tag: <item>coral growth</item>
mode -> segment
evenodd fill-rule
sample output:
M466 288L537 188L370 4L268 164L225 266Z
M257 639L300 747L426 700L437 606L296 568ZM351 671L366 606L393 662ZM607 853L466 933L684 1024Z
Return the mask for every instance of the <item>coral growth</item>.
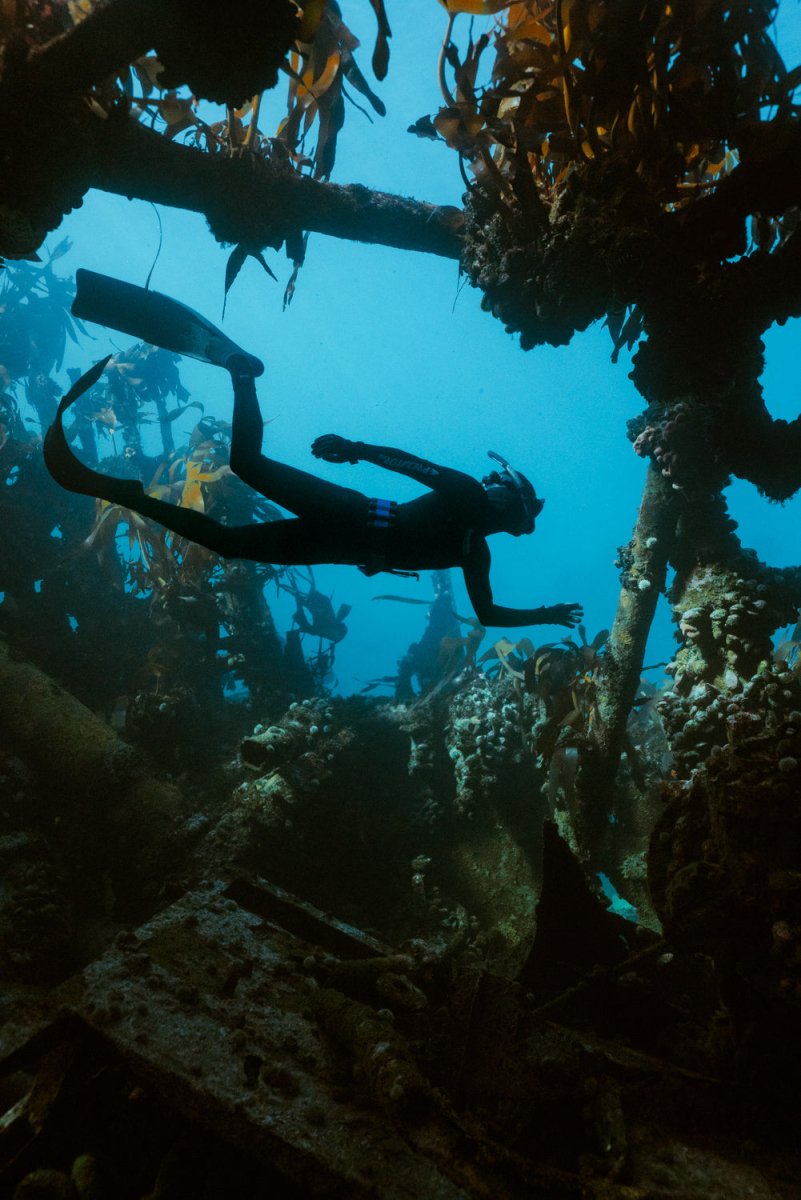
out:
M763 583L757 563L743 559L741 565L756 570L750 579L722 569L696 572L683 592L681 605L674 606L682 648L667 669L673 676L673 687L664 693L658 705L676 755L675 770L685 778L690 770L706 759L714 746L725 744L725 720L730 707L737 708L740 693L757 696L757 685L773 655L771 635L795 613L781 573L772 572Z
M648 239L648 216L654 217L653 204L632 177L624 188L621 179L611 173L582 195L579 185L588 179L583 171L577 171L570 186L536 232L526 220L524 209L499 207L493 193L474 188L466 197L463 266L473 284L483 290L482 306L502 321L509 332L519 333L523 350L545 343L557 346L567 344L575 332L583 330L614 304L615 295L629 294L634 279L642 270Z
M667 937L674 945L710 954L716 961L725 998L736 1019L744 1069L760 1073L763 1083L787 1081L799 1065L786 1040L787 1027L795 1021L801 992L801 815L801 679L784 663L765 664L743 687L729 693L715 715L714 743L705 748L703 764L696 761L689 781L666 785L667 807L654 832L649 859L650 888Z
M469 819L483 815L497 796L515 793L532 785L531 758L526 752L527 739L534 715L535 703L517 693L510 682L502 681L496 683L478 674L466 687L456 693L450 705L445 735L448 754L453 764L455 787L455 812Z
M0 970L5 977L46 984L61 980L76 964L74 900L74 888L70 876L44 841L23 833L0 838Z

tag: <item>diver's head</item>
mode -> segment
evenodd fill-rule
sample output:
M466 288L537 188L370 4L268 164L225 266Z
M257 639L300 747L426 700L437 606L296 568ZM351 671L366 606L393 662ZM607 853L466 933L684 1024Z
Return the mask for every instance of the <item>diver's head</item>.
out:
M536 518L543 508L544 500L538 498L534 487L526 477L516 470L501 456L491 450L488 456L499 464L501 470L494 470L481 480L490 503L497 512L501 529L517 536L534 532Z

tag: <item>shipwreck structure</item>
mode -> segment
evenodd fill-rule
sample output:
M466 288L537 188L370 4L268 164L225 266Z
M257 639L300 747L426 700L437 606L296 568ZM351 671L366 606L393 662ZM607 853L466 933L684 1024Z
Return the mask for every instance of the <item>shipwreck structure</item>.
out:
M16 1200L199 1195L668 1198L797 1196L801 978L801 633L774 639L799 619L801 567L775 568L740 543L723 494L733 475L780 503L801 487L801 421L772 420L760 390L765 330L801 315L799 69L787 69L771 39L772 0L726 4L443 0L449 19L438 71L443 104L412 127L458 153L467 189L462 210L330 183L347 82L379 113L383 105L358 67L344 3L240 0L226 8L168 0L35 4L20 0L2 7L0 253L7 260L0 339L0 624L0 868L0 1187ZM284 249L298 271L309 230L458 259L489 310L531 350L606 320L616 355L627 346L644 408L626 432L648 468L637 523L619 553L620 601L609 633L549 646L499 641L485 650L481 629L445 631L442 660L416 696L335 698L296 638L280 638L264 593L275 572L221 563L161 535L123 509L57 493L23 415L52 421L65 338L81 336L69 314L71 282L33 254L90 187L203 212L215 239L231 247L226 284L267 246ZM171 422L188 405L173 358L142 345L121 351L67 433L85 460L231 520L270 519L226 474L227 430L201 412L187 445L176 445ZM647 635L660 594L674 609L677 649L661 692L640 680ZM260 98L287 59L293 73L286 120L272 138L259 129ZM374 74L387 71L391 4L370 0L377 19ZM489 34L457 38L461 13L496 15ZM599 876L634 906L626 923L598 897ZM199 119L196 97L223 104L218 122ZM158 428L156 449L140 435L145 411ZM318 131L314 153L300 153L308 129Z

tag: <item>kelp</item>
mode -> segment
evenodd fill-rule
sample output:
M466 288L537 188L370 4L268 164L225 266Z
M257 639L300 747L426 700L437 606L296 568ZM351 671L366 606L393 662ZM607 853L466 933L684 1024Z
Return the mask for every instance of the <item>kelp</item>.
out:
M795 99L801 71L787 71L770 35L776 0L751 0L734 8L693 0L674 5L655 0L636 6L592 0L525 0L515 3L482 3L478 0L439 0L450 14L438 72L444 106L413 124L410 131L424 137L439 136L461 157L466 184L479 195L479 223L493 210L504 219L513 248L489 299L515 328L520 317L506 293L535 274L530 264L519 280L512 267L542 231L569 230L561 221L568 213L590 215L600 199L629 237L662 226L681 232L694 204L713 196L742 162L754 165L790 147L789 131L801 110ZM624 250L617 283L592 299L591 271L584 274L586 310L580 305L570 314L571 332L605 312L616 359L622 347L632 348L643 333L643 313L621 282L636 274L634 243ZM798 207L751 218L749 249L765 251L785 244L799 224ZM483 254L468 272L486 291L494 271ZM569 278L589 249L583 242L555 275ZM462 13L472 18L466 44L460 50L452 35ZM480 13L492 15L491 31L473 40L473 18ZM545 328L546 339L560 345L569 335L561 326ZM523 346L534 344L532 332L524 330ZM536 287L534 299L548 307Z
M277 170L311 174L317 180L328 180L334 167L338 135L344 123L346 100L361 109L351 93L359 95L378 115L385 115L384 104L368 83L355 58L360 43L346 23L337 0L299 0L282 11L281 22L295 20L297 36L279 65L289 79L286 115L271 135L259 130L262 91L223 106L218 118L208 112L208 100L202 108L186 70L193 65L193 54L199 47L197 28L164 28L164 53L148 53L91 88L82 101L97 117L118 119L124 111L170 140L180 139L211 154L248 155ZM87 0L72 3L42 6L21 3L4 7L0 43L22 37L39 46L103 7ZM369 0L378 25L371 66L377 79L383 79L388 68L391 31L383 0ZM244 242L237 240L226 267L225 296L247 257L255 257L269 275L273 273L263 256L264 245ZM287 251L296 268L285 295L289 300L305 250L305 236L297 232L288 236ZM242 45L242 60L258 53L258 46ZM59 12L57 21L47 24L42 8ZM223 80L216 80L212 89L199 92L204 96L215 96ZM237 18L234 13L226 15L225 38L233 35L227 24ZM205 11L196 22L205 29L211 18ZM240 64L231 63L232 75L238 77ZM225 244L226 229L214 233ZM243 31L242 38L254 37L254 30ZM126 123L118 120L121 137ZM165 67L164 54L171 59Z
M77 344L79 335L86 332L80 321L71 315L70 308L75 292L73 280L56 274L53 265L71 249L71 241L65 237L50 252L45 262L16 262L7 266L0 284L0 310L2 314L2 330L0 334L0 385L7 388L13 380L36 374L49 375L51 371L61 369L68 339Z
M283 568L276 577L276 587L294 597L296 608L293 623L302 635L306 634L334 643L341 641L347 631L344 621L353 608L350 604L342 603L335 610L332 597L320 592L316 585L313 568L309 566L304 568L292 567Z
M477 668L477 653L486 633L485 629L475 617L464 617L453 611L451 586L448 571L438 571L433 574L437 594L429 599L415 598L392 594L383 594L373 597L373 601L385 601L426 606L429 616L426 631L421 639L410 646L398 665L398 674L369 680L361 690L366 693L385 685L393 687L399 699L421 701L426 701L456 686ZM444 613L454 626L468 626L468 633L459 637L454 633L439 637L436 627L431 624L434 612ZM422 674L424 661L426 678L422 683L419 695L415 695L411 682L412 676Z
M510 676L518 682L524 678L524 669L525 661L535 653L534 645L529 638L524 638L515 643L502 636L479 658L479 663L488 663L486 670L487 674L499 677L505 674Z
M347 636L348 630L345 621L352 609L351 604L341 603L335 609L332 596L326 595L317 588L312 567L283 566L274 568L273 580L277 591L284 591L294 599L295 605L291 629L287 635L287 655L299 658L315 695L328 695L336 685L334 670L337 645ZM310 653L305 650L303 638L313 638L317 645Z
M595 718L595 691L604 646L610 631L602 630L589 642L583 625L578 626L579 642L570 637L537 646L526 636L514 642L502 636L479 656L478 652L486 634L485 628L473 617L465 618L453 612L453 618L470 630L464 637L443 637L439 643L437 679L418 698L427 700L449 688L456 688L478 671L494 680L511 680L515 693L521 698L524 693L535 695L542 703L545 714L532 747L542 763L548 763L558 745L578 745L589 732ZM435 601L383 593L373 599L431 607ZM398 676L385 676L367 682L361 692L370 692L383 685L396 685Z
M84 544L87 549L93 549L102 558L114 544L120 550L119 534L126 533L127 549L123 556L127 587L136 594L149 595L171 584L189 582L212 572L218 560L216 555L157 525L124 506L99 500L94 525ZM215 421L211 431L201 422L193 430L187 446L183 450L166 454L156 465L145 491L157 498L202 512L215 505L215 489L232 474L227 463L228 448L217 432Z
M248 152L269 159L276 155L278 164L328 180L334 167L338 135L345 120L346 83L367 100L377 114L385 115L384 104L372 90L354 59L360 43L342 19L341 9L335 0L313 0L303 6L304 19L300 34L284 68L289 78L286 114L272 137L259 133L260 94L239 107L229 107L225 117L218 122L207 123L198 116L196 99L167 90L158 100L151 96L158 83L160 65L152 55L134 65L133 71L142 85L150 122L170 139L191 128L193 142L209 151ZM379 26L373 60L374 70L379 80L386 74L390 30L382 0L371 0ZM240 255L254 254L258 247L239 247ZM314 148L307 151L307 143L313 131L317 134Z
M100 431L110 436L119 429L125 447L134 447L141 454L141 430L144 425L158 422L163 454L171 453L174 448L172 424L190 408L203 409L202 403L189 399L190 394L181 382L178 366L179 356L168 351L145 343L138 343L113 356L107 369L108 390L105 404L88 418L97 421ZM175 407L168 407L171 396L177 402ZM155 413L147 412L148 406L153 406Z
M59 404L53 350L64 331L64 316L73 292L71 281L57 278L51 266L56 254L44 265L10 265L3 283L7 304L0 330L7 390L0 392L0 466L5 534L2 555L0 623L21 651L49 668L92 707L113 712L119 724L136 708L138 724L133 737L155 738L169 755L179 717L187 755L197 750L194 730L201 707L221 718L223 689L243 680L253 696L274 697L286 690L280 646L262 589L275 572L270 566L224 562L204 549L175 536L123 505L91 500L55 488L45 471L36 436L25 429L34 400L29 383L36 376L42 425L53 426L58 408L69 415L49 440L48 453L61 454L62 465L77 461L84 486L76 489L94 497L93 477L140 478L149 492L167 502L192 507L234 525L277 518L279 511L232 476L229 465L231 424L203 416L186 432L185 415L204 410L182 385L176 355L142 344L130 345L82 374L70 369L71 386Z
M334 0L322 0L320 18L309 41L300 41L290 56L287 115L279 124L273 144L274 152L281 150L288 165L300 173L308 173L318 180L329 180L335 164L338 135L344 124L346 98L358 106L347 93L346 83L362 96L381 117L385 115L385 105L370 87L358 66L354 54L360 43L342 19L340 7ZM388 39L391 33L382 0L370 0L378 21L379 31L373 57L373 70L379 80L385 76L389 58ZM304 235L287 241L287 254L293 261L293 271L284 293L284 305L289 304L293 296L299 271L305 258L308 236ZM317 137L313 150L307 151L307 141L315 125Z
M297 168L308 171L317 179L329 179L335 162L337 136L343 125L347 93L346 82L367 100L376 113L385 116L385 106L372 90L357 65L353 54L360 44L342 19L340 7L332 0L327 0L311 41L299 43L290 56L289 69L290 78L286 116L278 127L276 138L285 148L290 162ZM317 135L316 146L309 156L303 152L306 140L315 123ZM389 31L382 5L376 4L384 30Z
M453 67L456 89L444 88L447 105L433 120L443 139L468 157L477 177L517 193L526 186L520 172L532 176L539 202L553 206L578 163L626 162L666 209L685 206L721 182L775 114L796 112L792 97L799 83L798 72L788 73L768 33L775 10L774 0L754 0L738 7L736 17L722 21L719 7L700 0L674 5L655 0L638 7L605 4L597 0L523 0L517 3L482 3L478 0L440 0L453 18L458 14L495 14L493 75L486 85L476 86L479 59L488 42L487 34L469 44L463 58L448 38L443 57Z
M26 48L39 46L66 32L74 21L80 9L88 5L88 0L68 0L68 4L60 0L43 3L39 0L7 0L0 7L0 38L13 37L17 44Z
M11 437L19 441L23 439L26 435L20 412L19 405L16 397L9 393L3 392L0 396L0 452Z
M126 590L147 594L164 585L174 574L175 561L182 565L187 557L183 544L121 504L98 500L95 523L83 546L96 552L101 562L116 562L116 548L121 528L127 529L128 546ZM91 391L108 372L112 355L99 361L75 381L59 403L56 420L45 438L44 454L50 468L62 482L74 474L73 490L94 495L94 487L102 487L103 473L86 468L70 453L62 418L80 398ZM203 508L201 484L218 479L224 468L215 472L208 469L209 442L196 441L182 458L173 462L168 470L170 483L160 483L165 463L160 464L150 485L152 491L163 499L174 487L180 491L179 501L190 507ZM108 404L93 418L103 421L113 438L113 429L122 427ZM139 414L135 408L130 422L138 429ZM132 449L129 460L143 460L144 456ZM179 462L182 467L182 479L175 483ZM81 423L80 415L73 424Z
M527 636L514 643L506 638L499 639L478 660L489 676L511 678L519 695L525 692L537 696L543 705L544 715L534 739L533 750L544 764L550 760L557 746L578 745L591 728L595 717L595 693L603 646L608 636L608 630L601 630L591 642L587 642L585 627L578 626L579 644L570 637L536 647Z
M110 585L130 592L134 595L148 596L157 588L165 586L175 573L176 561L167 544L164 534L149 521L121 505L100 500L94 526L83 543L84 550L92 550L101 564L115 564L109 579ZM118 555L123 559L125 575L122 579L116 569Z

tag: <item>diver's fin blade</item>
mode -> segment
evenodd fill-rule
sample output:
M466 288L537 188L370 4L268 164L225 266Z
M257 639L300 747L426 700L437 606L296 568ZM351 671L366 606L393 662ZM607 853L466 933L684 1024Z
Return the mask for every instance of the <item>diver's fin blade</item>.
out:
M143 496L142 484L137 480L120 479L100 473L82 463L73 452L68 443L63 428L63 414L72 403L98 380L109 359L104 359L99 362L79 379L62 399L58 407L55 419L45 435L43 449L43 457L49 473L58 484L69 491L103 499L109 502L131 507Z
M73 402L95 385L102 375L108 363L113 356L110 354L100 360L91 368L77 379L70 389L62 398L58 407L59 414L63 413Z
M246 358L254 378L264 372L262 361L242 349L203 316L187 306L163 294L86 269L76 271L77 293L71 309L74 316L109 327L170 351L224 368L234 355Z

